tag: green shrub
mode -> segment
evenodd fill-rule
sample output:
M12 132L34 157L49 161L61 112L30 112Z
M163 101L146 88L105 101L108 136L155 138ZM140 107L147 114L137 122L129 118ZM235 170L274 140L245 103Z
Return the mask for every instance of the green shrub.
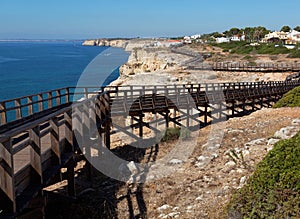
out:
M255 58L254 57L250 55L247 55L243 57L243 60L254 60Z
M256 171L254 173L250 178L247 184L235 194L226 208L225 213L229 218L283 218L300 217L300 135L300 131L296 136L288 140L283 140L277 143L274 147L257 167Z
M284 54L289 54L290 59L291 58L298 58L300 57L300 53L298 49L299 48L296 48L292 50L290 50L283 46L284 45L274 46L277 44L273 43L264 43L260 45L256 46L251 46L245 42L229 42L231 43L226 43L214 44L214 46L217 46L223 49L223 51L230 51L230 53L235 54L267 54L271 55Z
M287 107L300 107L300 86L298 87L297 87L285 94L282 99L281 99L273 106L274 108Z
M172 140L176 140L180 138L184 140L190 138L190 134L191 134L189 130L185 128L175 127L177 128L168 128L164 131L158 136L161 141L163 142L167 142Z
M300 58L300 51L298 48L293 50L292 51L288 56L288 58Z

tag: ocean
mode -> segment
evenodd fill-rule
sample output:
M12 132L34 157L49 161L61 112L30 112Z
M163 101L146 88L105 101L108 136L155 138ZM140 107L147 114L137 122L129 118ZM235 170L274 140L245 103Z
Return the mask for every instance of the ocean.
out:
M63 87L76 86L102 86L107 85L112 81L118 78L119 74L119 67L127 61L129 54L122 49L107 47L92 47L82 46L80 41L46 42L44 41L24 42L0 42L0 101L28 95Z

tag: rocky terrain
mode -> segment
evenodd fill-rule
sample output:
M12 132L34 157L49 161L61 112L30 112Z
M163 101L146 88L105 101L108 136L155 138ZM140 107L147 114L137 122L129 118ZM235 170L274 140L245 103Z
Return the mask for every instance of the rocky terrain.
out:
M85 40L82 45L87 46L109 46L114 47L125 48L128 42L128 40L124 39L94 39L90 40Z
M59 208L53 210L54 215L60 214L65 217L70 214L75 215L79 218L105 218L180 218L225 218L223 212L224 208L235 191L243 186L254 171L256 166L273 147L275 143L282 139L288 139L300 130L300 108L285 108L275 109L265 108L244 117L229 119L223 127L223 135L211 134L213 128L208 126L196 132L197 136L196 146L191 156L186 160L174 159L167 164L176 171L172 174L141 184L124 183L113 180L104 180L101 174L93 179L93 188L86 187L90 182L84 177L84 163L80 163L78 167L78 176L76 180L78 191L78 200L66 206L58 214ZM141 154L139 150L128 147L124 156L139 158L141 163L162 159L179 141L175 141L160 143L153 154L153 149L148 149ZM62 183L58 187L54 187L54 191L62 193L67 183ZM219 143L215 145L208 144L210 138L218 139ZM126 146L113 148L114 153L120 153Z

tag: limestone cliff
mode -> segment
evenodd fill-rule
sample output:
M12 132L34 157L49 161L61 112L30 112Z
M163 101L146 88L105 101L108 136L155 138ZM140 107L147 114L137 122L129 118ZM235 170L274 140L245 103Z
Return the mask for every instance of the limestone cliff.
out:
M124 39L95 39L91 40L85 40L82 45L87 46L108 46L121 48L125 48L128 43L128 40Z
M120 67L120 72L121 76L132 75L140 73L150 72L154 72L164 70L173 70L179 67L183 61L187 59L187 57L181 56L183 55L171 53L169 49L157 48L159 49L146 49L144 48L130 47L133 48L130 56L129 57L128 62Z

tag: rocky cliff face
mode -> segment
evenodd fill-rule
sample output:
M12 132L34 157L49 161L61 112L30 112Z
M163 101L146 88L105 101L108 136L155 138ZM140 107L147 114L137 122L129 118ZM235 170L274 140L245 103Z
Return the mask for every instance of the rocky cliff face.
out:
M91 40L85 40L82 45L87 46L108 46L121 48L125 48L128 43L128 40L120 39L95 39Z
M170 53L169 49L149 49L137 48L135 47L132 51L127 63L120 67L120 72L121 76L132 75L140 73L150 72L154 72L164 70L173 70L180 67L182 61L186 60L188 58L178 54Z
M182 55L173 53L167 48L146 48L154 42L152 40L136 39L129 40L117 39L96 39L92 40L87 40L82 44L88 46L107 46L123 48L131 54L127 63L120 67L120 72L121 76L132 75L145 72L155 72L159 70L169 70L174 69L182 64L179 60L185 61L187 58Z

